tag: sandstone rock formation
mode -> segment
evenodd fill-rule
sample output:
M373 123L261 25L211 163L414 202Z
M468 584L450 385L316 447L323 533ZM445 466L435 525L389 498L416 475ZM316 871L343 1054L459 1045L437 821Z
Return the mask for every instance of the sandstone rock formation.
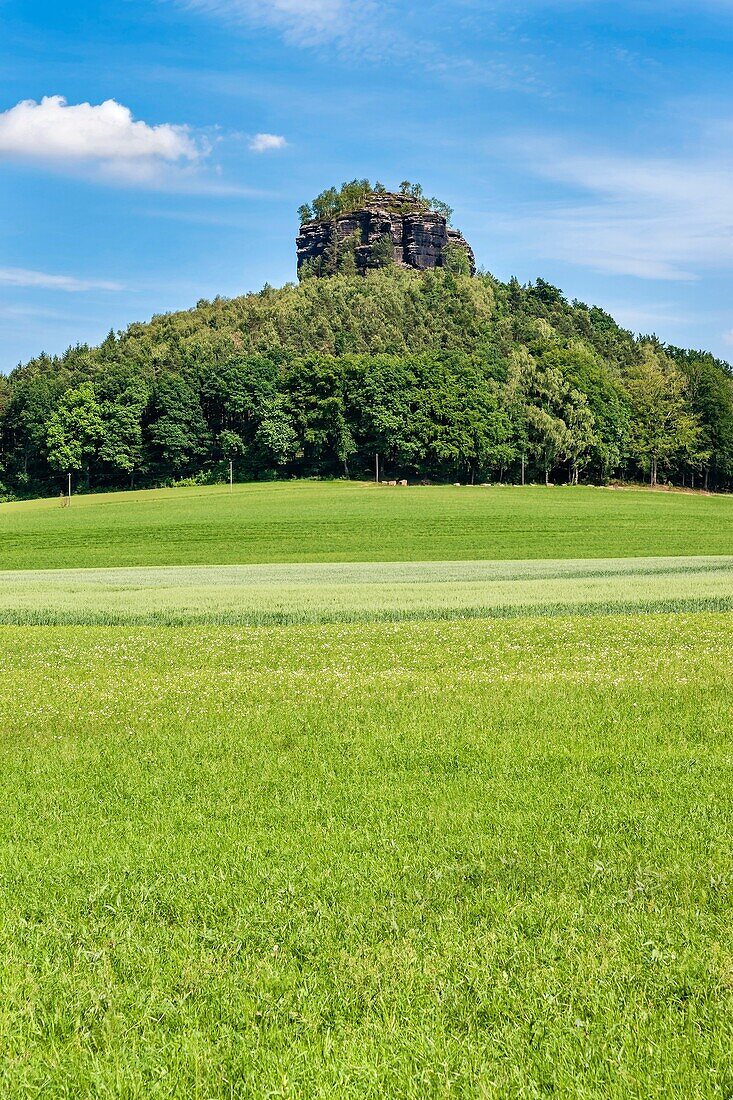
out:
M475 274L475 258L472 250L459 231L448 226L445 215L426 208L418 199L410 195L387 192L373 195L362 208L353 212L340 214L331 220L313 220L302 223L297 240L297 259L299 273L304 264L308 264L313 274L329 274L342 268L344 256L352 255L357 273L364 274L368 269L383 266L390 260L399 266L421 270L445 266L447 255L453 247L465 250L471 274Z

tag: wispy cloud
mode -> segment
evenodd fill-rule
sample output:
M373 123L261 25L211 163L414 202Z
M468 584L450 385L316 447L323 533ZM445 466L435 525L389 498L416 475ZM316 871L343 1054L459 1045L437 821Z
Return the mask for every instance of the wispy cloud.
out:
M361 63L380 66L396 65L419 73L421 78L431 78L451 87L471 87L545 96L549 93L533 59L522 49L520 62L508 55L493 38L492 56L478 59L449 44L443 27L455 25L455 3L447 0L428 0L424 6L403 4L394 0L168 0L179 7L243 29L262 28L278 36L291 46L314 49L331 61L335 58L350 65ZM299 97L309 95L307 84L297 90ZM241 77L238 73L235 87L238 95L241 91Z
M93 290L118 291L123 289L123 284L108 280L86 279L70 275L54 274L21 268L13 267L0 267L0 285L5 286L58 290L68 292L81 292Z
M668 331L682 325L691 326L701 321L701 314L693 311L685 311L675 302L648 302L644 303L624 301L617 301L605 299L602 307L624 327L634 332L647 334L653 332Z
M0 304L0 317L6 320L23 323L30 319L51 319L66 322L71 326L77 324L77 316L66 311L25 305L6 305Z
M535 206L521 220L521 230L536 238L538 254L606 272L660 280L689 280L699 278L701 271L730 266L733 256L733 157L726 152L710 152L706 158L633 156L598 152L576 152L559 143L533 139L513 148L531 171L559 186L547 203Z
M256 153L262 153L280 150L286 147L288 143L283 136L266 133L258 133L249 141L249 150Z
M346 38L367 13L374 10L375 4L372 0L183 0L186 7L217 16L231 22L246 23L273 28L283 34L287 40L299 45L317 45L333 40Z
M393 30L398 30L397 22L404 23L411 13L410 6L384 0L174 0L182 7L208 14L229 22L273 28L295 45L313 46L340 39L354 47L353 30L358 27L375 26L375 17L393 15ZM497 25L502 30L510 14L510 28L521 25L524 18L532 18L538 9L579 10L604 10L608 5L603 0L431 0L415 10L424 36L429 23L442 13L448 12L453 20L458 16L465 20L468 14L474 13L481 27ZM677 13L687 16L691 9L726 13L733 10L733 0L667 0L664 11L671 16ZM659 17L659 0L618 0L618 5L635 11L644 10ZM378 44L383 53L389 52L392 44L383 39Z

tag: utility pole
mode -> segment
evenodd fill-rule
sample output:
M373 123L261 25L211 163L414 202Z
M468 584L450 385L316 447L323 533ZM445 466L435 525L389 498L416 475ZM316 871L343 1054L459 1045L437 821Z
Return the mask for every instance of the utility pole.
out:
M376 475L375 479L377 484L378 484L380 480L379 467L379 454L376 454L375 459L375 463Z
M230 493L234 492L233 491L233 460L230 459L229 464L229 483Z

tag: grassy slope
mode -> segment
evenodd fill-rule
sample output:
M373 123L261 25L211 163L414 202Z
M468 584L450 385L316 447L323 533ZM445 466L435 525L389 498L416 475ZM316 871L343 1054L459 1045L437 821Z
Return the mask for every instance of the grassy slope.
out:
M525 615L692 610L733 610L733 557L679 557L507 562L325 564L165 567L0 572L0 623L39 625L87 624L108 625L254 625L345 621L360 622L520 616Z
M70 509L61 509L57 500L0 505L0 569L307 561L376 561L618 557L631 556L729 554L733 548L733 498L582 488L459 488L449 487L394 489L356 483L298 483L239 485L231 496L225 487L112 494L75 498Z
M4 628L0 656L0 882L0 949L4 958L0 1085L3 1097L259 1097L340 1098L488 1097L649 1098L728 1096L733 1086L733 902L730 889L731 799L730 711L733 706L733 619L723 614L517 622L390 624L246 629Z

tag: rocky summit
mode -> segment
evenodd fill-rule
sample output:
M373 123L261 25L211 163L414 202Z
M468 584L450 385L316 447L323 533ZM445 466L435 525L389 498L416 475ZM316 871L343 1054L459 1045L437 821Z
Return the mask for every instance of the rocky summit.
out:
M364 274L368 270L392 264L421 271L450 265L475 275L475 259L473 251L461 233L449 225L445 215L429 208L410 194L383 192L374 194L366 200L361 208L326 219L314 219L302 222L297 240L298 274L324 275L346 272Z

